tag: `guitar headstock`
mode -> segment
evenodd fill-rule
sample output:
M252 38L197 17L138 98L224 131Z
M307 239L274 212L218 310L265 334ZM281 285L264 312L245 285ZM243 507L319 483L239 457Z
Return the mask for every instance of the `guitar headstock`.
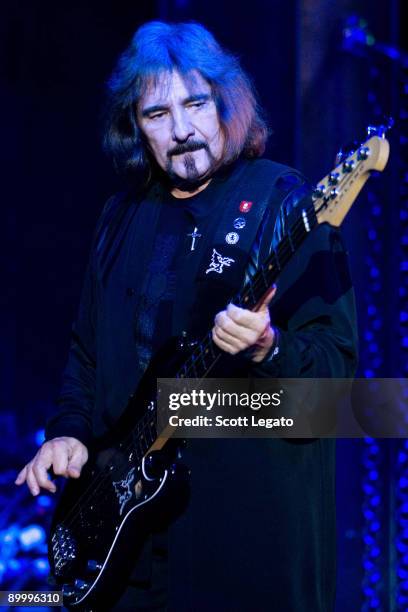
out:
M373 170L382 171L386 166L389 155L389 143L381 132L381 136L375 135L370 137L352 153L343 159L318 185L312 197L318 223L326 222L333 226L340 226L357 196Z

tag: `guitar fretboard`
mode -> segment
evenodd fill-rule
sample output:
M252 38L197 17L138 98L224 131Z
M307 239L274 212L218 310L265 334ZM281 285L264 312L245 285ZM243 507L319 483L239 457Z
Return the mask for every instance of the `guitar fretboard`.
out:
M309 233L318 224L314 206L310 201L310 197L307 197L307 206L298 205L301 214L285 232L285 234L276 247L272 249L267 259L258 269L254 277L247 282L241 292L231 299L232 303L242 308L253 309L277 279L280 273L304 241ZM212 341L212 332L210 331L201 341L196 343L189 357L176 374L176 378L205 378L222 352Z

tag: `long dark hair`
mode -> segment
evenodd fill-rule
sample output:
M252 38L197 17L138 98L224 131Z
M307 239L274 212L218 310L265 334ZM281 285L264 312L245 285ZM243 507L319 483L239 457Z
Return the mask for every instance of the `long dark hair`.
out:
M250 80L241 68L237 59L218 44L210 32L198 23L187 23L171 24L152 20L137 30L128 48L120 57L117 65L108 82L108 91L105 120L104 149L112 158L117 169L131 175L143 173L149 178L152 174L151 160L136 120L136 105L150 82L157 82L161 73L176 70L186 78L197 70L210 85L217 108L225 143L222 159L223 165L232 162L242 154L247 157L259 157L264 152L268 131L255 97L254 89Z

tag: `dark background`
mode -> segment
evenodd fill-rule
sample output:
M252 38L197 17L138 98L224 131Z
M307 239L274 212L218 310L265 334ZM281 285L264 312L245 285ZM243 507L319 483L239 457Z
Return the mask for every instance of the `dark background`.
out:
M0 29L1 66L0 95L2 126L2 217L1 266L2 276L0 375L1 428L2 438L0 488L0 579L3 589L32 583L37 588L45 582L43 527L49 514L47 499L32 501L24 490L16 492L11 485L13 474L34 454L45 418L52 411L66 357L71 323L75 314L93 228L106 198L120 186L118 180L101 150L100 135L104 85L120 52L126 47L138 25L150 19L195 20L205 24L225 46L237 54L253 79L273 131L267 153L270 158L295 166L316 182L332 168L338 147L364 137L366 125L392 113L396 123L390 137L392 153L388 167L380 177L373 177L345 222L344 235L349 248L359 314L361 376L407 377L408 347L407 253L408 227L406 158L407 144L407 61L395 49L407 50L403 33L404 13L402 0L390 2L301 0L253 0L249 2L181 0L159 0L155 2L95 1L60 3L44 0L4 5ZM408 610L408 556L407 445L405 440L343 440L338 443L338 504L339 560L338 610ZM33 525L32 542L25 546L24 534ZM350 36L350 25L358 26Z

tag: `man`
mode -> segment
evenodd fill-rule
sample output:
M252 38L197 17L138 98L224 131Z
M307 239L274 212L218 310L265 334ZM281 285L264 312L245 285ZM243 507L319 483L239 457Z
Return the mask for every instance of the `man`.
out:
M26 483L34 496L43 488L54 493L57 488L46 471L76 479L87 460L89 445L115 423L155 352L173 335L186 329L198 335L211 326L214 343L230 356L227 373L266 377L348 377L354 373L356 358L354 305L344 252L337 232L326 227L314 235L291 268L283 272L275 301L275 288L271 288L256 313L227 302L284 234L291 213L310 188L297 171L259 158L264 150L267 133L249 81L234 57L221 48L208 31L198 24L168 24L152 21L138 30L111 78L105 145L117 168L127 175L131 188L109 200L98 223L63 384L59 412L49 421L43 446L17 477L16 484ZM335 556L334 485L334 446L332 440L276 440L194 440L187 460L192 467L192 495L188 511L171 527L169 543L165 533L153 533L126 591L113 610L253 610L329 612L334 606ZM255 240L244 248L245 232L255 214L261 214L257 225L252 221ZM225 223L228 230L222 247L213 242ZM229 227L225 216L230 209L234 213ZM170 577L170 593L166 593L167 573ZM236 274L227 280L226 267ZM218 269L212 258L220 256Z

